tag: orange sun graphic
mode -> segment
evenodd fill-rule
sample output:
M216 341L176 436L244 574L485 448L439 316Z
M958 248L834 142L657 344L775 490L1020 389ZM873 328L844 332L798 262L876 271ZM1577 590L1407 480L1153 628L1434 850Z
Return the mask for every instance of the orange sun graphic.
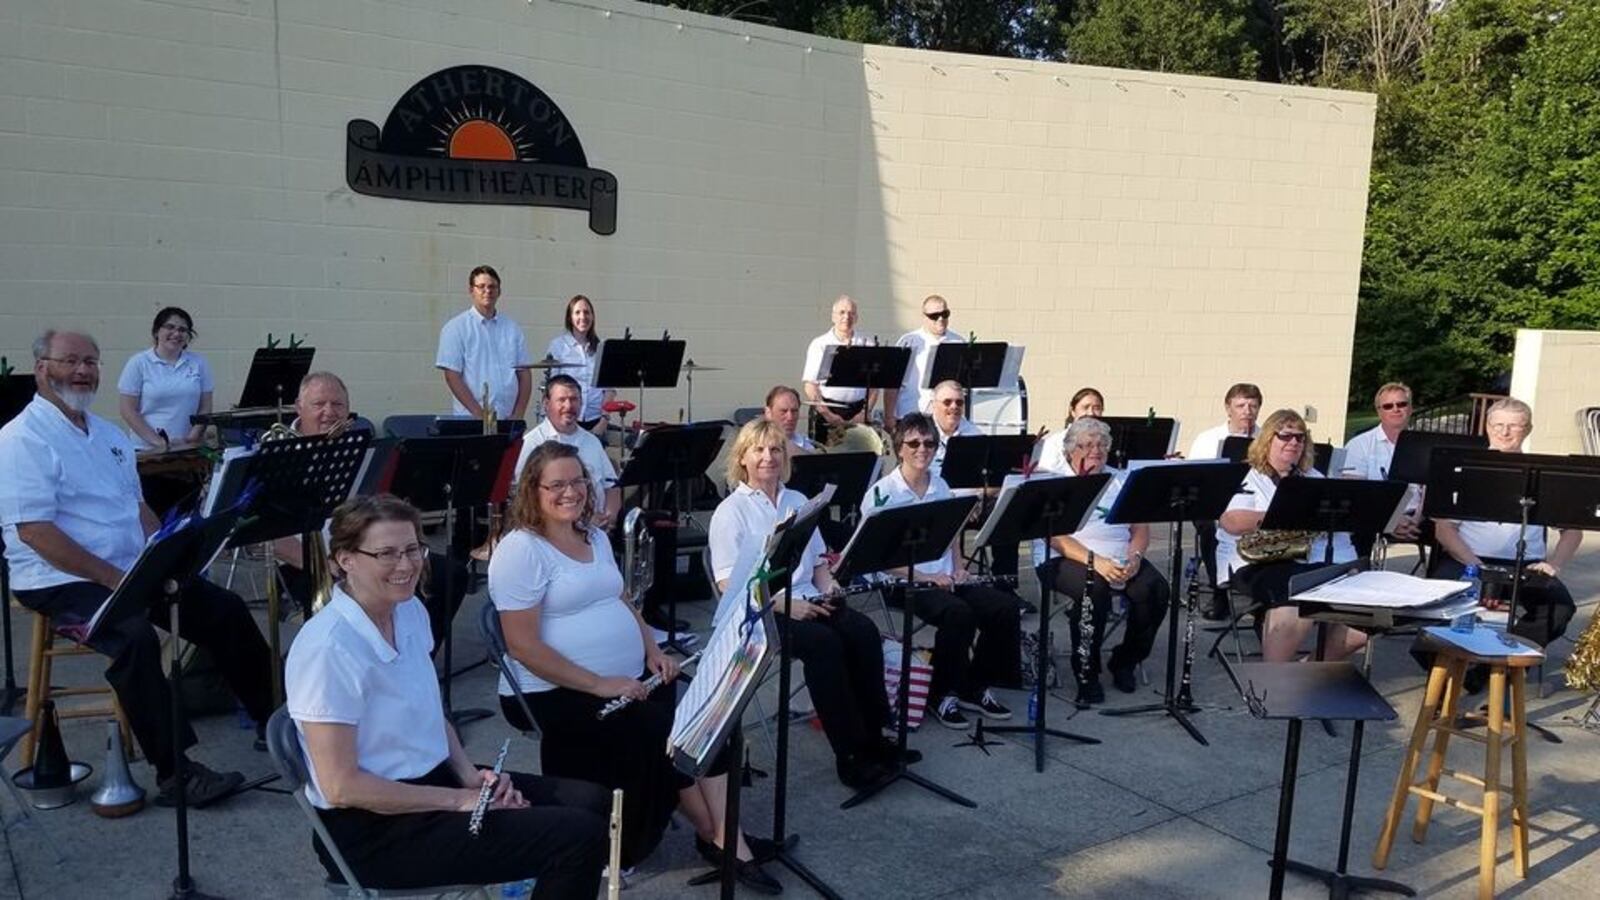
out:
M440 143L431 148L448 158L502 161L531 161L533 157L533 146L526 138L524 126L506 123L503 111L490 113L481 106L475 111L464 105L458 110L447 110L444 122L432 126L440 136Z

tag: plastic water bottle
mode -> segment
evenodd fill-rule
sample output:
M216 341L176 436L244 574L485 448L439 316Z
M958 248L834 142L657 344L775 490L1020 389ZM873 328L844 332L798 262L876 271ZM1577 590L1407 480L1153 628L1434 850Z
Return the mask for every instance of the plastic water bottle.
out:
M525 898L531 895L533 884L533 880L528 880L506 883L501 886L500 898Z
M1039 690L1035 689L1029 693L1028 698L1027 717L1028 725L1036 724L1038 716Z
M1467 588L1462 595L1464 600L1470 599L1475 605L1481 601L1482 591L1482 583L1479 575L1480 571L1478 565L1467 565L1464 570L1459 580L1467 584ZM1473 612L1468 612L1455 618L1450 625L1454 631L1469 632L1473 630L1477 618Z

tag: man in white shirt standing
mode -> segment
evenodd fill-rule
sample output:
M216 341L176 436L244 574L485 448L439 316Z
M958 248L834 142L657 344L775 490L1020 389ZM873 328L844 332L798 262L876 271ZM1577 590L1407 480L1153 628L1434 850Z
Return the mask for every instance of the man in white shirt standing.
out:
M1187 458L1191 460L1204 460L1221 458L1223 441L1232 436L1254 437L1258 433L1257 420L1264 398L1258 386L1251 383L1235 383L1225 393L1224 404L1227 418L1224 423L1200 432L1192 443ZM1216 557L1217 546L1216 521L1197 521L1193 523L1200 541L1201 558L1212 588L1212 602L1203 612L1204 618L1215 621L1227 619L1231 613L1226 594L1218 588Z
M1351 438L1345 445L1345 457L1341 476L1367 480L1386 480L1391 468L1399 434L1407 427L1412 410L1412 392L1408 386L1399 382L1389 382L1379 388L1375 395L1374 407L1379 417L1378 425ZM1406 516L1397 523L1392 533L1403 540L1415 540L1420 534L1419 510L1421 505L1421 487L1414 484L1409 490L1405 502ZM1375 538L1370 534L1355 534L1353 538L1358 554L1364 558L1370 555Z
M538 446L550 440L575 447L586 471L595 508L593 524L603 530L608 530L621 505L621 490L616 485L617 473L598 437L578 426L583 403L583 389L575 379L567 375L555 375L548 380L544 405L546 420L525 433L513 477L514 481L519 480L524 466Z
M866 422L874 397L874 391L862 388L831 388L821 384L821 368L826 348L833 346L862 346L866 341L855 334L858 311L856 302L847 295L840 295L833 304L831 311L832 326L829 331L812 340L808 346L802 376L803 388L807 399L814 403L810 429L812 439L825 444L830 430Z
M930 404L933 399L933 389L921 387L937 346L943 343L963 343L964 339L948 330L951 312L945 299L935 293L924 300L921 309L925 321L922 326L901 336L895 345L909 349L913 352L901 386L898 390L886 391L884 401L885 418L884 427L891 432L898 419L913 412L931 413Z
M817 451L817 444L807 436L797 430L801 404L799 393L788 385L778 385L770 389L764 401L763 418L777 424L784 433L790 445L791 453L808 453Z
M480 400L486 386L497 417L503 419L523 419L531 396L532 380L530 370L514 368L532 362L525 338L519 324L497 310L501 289L500 277L492 267L480 264L469 274L469 290L473 305L445 323L440 333L436 367L443 370L446 385L452 396L454 414L480 419L484 413Z

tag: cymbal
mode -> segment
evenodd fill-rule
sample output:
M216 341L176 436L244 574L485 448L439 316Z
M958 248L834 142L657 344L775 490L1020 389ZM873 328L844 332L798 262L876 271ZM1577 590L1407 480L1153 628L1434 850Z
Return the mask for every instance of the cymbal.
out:
M681 371L691 372L702 371L720 371L725 370L721 367L708 366L697 364L690 358L681 368Z
M533 369L544 370L549 370L569 368L577 368L582 367L578 364L573 364L563 363L548 356L535 363L517 365L512 368L522 370L529 370Z

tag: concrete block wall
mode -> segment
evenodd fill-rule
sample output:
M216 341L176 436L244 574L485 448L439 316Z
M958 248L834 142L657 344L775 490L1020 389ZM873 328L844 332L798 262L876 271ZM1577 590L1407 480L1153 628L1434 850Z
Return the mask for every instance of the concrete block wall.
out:
M1535 427L1524 448L1533 453L1572 454L1584 452L1580 430L1579 411L1587 407L1600 406L1600 381L1595 376L1600 370L1600 331L1518 329L1516 339L1511 388L1512 395L1530 404L1534 411Z
M1316 405L1326 432L1341 428L1358 273L1373 104L1368 96L854 45L619 0L160 0L17 0L0 9L0 354L23 359L31 335L48 324L78 324L96 332L107 360L101 411L112 413L115 372L146 340L150 315L167 302L188 307L219 376L219 404L236 398L251 351L270 333L309 335L321 366L345 374L363 414L445 409L446 396L432 362L438 325L465 305L466 271L486 261L505 277L504 309L522 323L536 352L557 332L564 299L579 291L596 298L602 334L673 332L697 362L728 368L695 384L700 417L756 404L770 383L797 380L806 341L826 328L826 306L843 290L862 299L862 330L889 338L920 323L920 297L938 291L951 300L957 330L1025 343L1035 424L1057 420L1066 395L1081 382L1105 389L1116 413L1154 407L1200 427L1219 416L1221 392L1231 380L1260 381L1271 404ZM434 70L475 61L516 71L546 91L574 124L591 162L620 181L617 234L593 235L580 212L423 204L356 195L343 184L345 122L383 119L401 92ZM674 418L682 391L653 394L652 417Z

